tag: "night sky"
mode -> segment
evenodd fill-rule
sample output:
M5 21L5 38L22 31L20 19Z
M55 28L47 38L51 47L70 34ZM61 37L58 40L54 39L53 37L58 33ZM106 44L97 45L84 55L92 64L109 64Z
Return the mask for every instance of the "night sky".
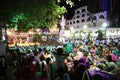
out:
M60 6L61 4L61 6L65 6L67 10L67 14L66 12L65 17L67 19L71 19L73 17L75 10L76 9L83 6L87 4L86 0L80 0L82 1L76 0L71 0L74 1L74 5L75 4L71 9L70 5L67 5L65 1L66 0L61 0Z
M74 3L76 5L71 8L69 4L68 6L66 3L66 0L61 0L60 4L61 6L65 6L66 7L68 11L65 15L65 18L68 20L72 18L74 14L75 10L76 9L83 6L87 5L88 11L92 13L92 14L100 12L106 10L108 11L108 19L111 20L115 20L116 16L116 13L119 20L120 22L120 0L77 0L72 0ZM105 3L105 1L106 1L106 4L108 4L106 8L104 6L104 10L101 10L99 4L100 6L100 2L101 2ZM110 1L114 2L114 7L112 11L110 11ZM2 6L6 4L5 1L6 0L1 0L0 7L0 9L2 9ZM113 5L112 6L113 8ZM3 10L0 10L1 11Z
M71 0L74 2L75 6L74 5L71 9L70 5L66 5L65 1L67 0L61 0L61 1L60 5L63 6L65 6L68 11L65 15L65 18L69 20L70 19L73 17L75 10L76 9L85 5L87 5L88 11L92 13L92 14L100 12L107 10L108 12L108 19L114 19L117 13L119 20L120 18L119 19L120 15L120 5L119 7L120 3L120 0ZM112 12L111 9L111 4L110 6L111 2L110 1L112 1L113 4L114 2L114 5L112 5ZM101 5L104 4L103 6L100 6L101 3Z

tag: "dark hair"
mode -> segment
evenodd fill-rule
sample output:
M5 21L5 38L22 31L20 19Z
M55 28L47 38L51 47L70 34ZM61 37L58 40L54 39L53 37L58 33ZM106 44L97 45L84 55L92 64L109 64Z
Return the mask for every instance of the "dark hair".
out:
M76 79L77 80L83 79L82 78L83 74L87 69L85 65L81 64L79 64L75 71Z
M18 49L16 49L15 52L20 53L20 50Z
M50 64L51 59L49 58L50 57L46 58L46 63L49 64Z
M36 57L38 55L37 51L35 51L34 54Z
M106 59L108 60L108 62L114 61L113 60L111 55L107 55Z
M58 55L62 55L63 53L63 49L62 48L58 48L57 51L57 52Z
M41 50L43 49L39 48L39 52L43 51Z
M40 57L40 61L42 61L46 59L44 58L46 57L42 56Z
M88 51L84 51L84 56L86 56L87 57L89 52Z
M28 54L29 53L32 51L28 50Z
M73 61L74 64L73 68L76 69L78 67L79 61L75 60L76 61Z
M83 50L84 49L80 48L79 51L83 52Z

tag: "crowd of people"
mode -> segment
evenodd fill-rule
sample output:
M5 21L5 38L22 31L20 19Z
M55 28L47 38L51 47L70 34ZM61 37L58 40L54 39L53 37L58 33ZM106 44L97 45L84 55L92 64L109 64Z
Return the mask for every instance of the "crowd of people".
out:
M39 45L23 47L16 46L13 48L9 48L8 53L5 55L0 56L0 80L120 80L120 76L119 78L120 72L120 38L113 38L115 39L110 38L109 40L96 40L95 42L91 40L81 40L79 39L74 41L70 40L68 40L66 44L54 45Z

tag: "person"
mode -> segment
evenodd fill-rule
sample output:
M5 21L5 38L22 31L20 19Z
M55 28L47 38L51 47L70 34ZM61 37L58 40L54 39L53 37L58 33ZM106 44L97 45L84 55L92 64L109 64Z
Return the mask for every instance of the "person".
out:
M35 75L37 71L37 69L36 64L35 66L32 62L32 58L27 58L27 62L22 66L21 71L20 73L22 78L31 80L32 78L32 80L35 79Z
M74 56L74 60L75 60L79 61L81 57L82 59L83 55L83 52L82 51L78 51L76 54L76 56Z
M74 59L71 53L70 53L68 57L65 59L65 63L67 67L68 71L72 71L73 69L74 64L73 63Z
M88 51L83 52L84 54L84 56L80 58L79 62L85 65L87 67L85 68L90 68L90 60L88 56Z
M118 67L113 60L111 55L108 55L106 58L108 62L107 67L106 71L107 69L107 71L112 73L116 73Z
M74 51L73 44L69 41L66 45L66 50L65 48L66 51L64 52L68 53L72 53L73 57L74 55Z
M55 65L56 67L56 71L55 69L56 73L56 77L60 77L62 80L63 76L62 78L63 74L64 73L65 73L67 69L66 70L66 66L64 62L64 61L67 57L67 56L63 54L63 49L62 48L58 48L57 51L57 53L54 53L54 55L56 59Z

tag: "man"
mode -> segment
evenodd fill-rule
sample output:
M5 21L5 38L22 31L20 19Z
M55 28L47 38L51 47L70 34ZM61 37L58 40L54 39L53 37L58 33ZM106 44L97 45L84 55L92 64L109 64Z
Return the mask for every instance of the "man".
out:
M74 55L74 51L73 44L69 41L66 45L66 51L64 52L68 53L72 53L73 57Z

